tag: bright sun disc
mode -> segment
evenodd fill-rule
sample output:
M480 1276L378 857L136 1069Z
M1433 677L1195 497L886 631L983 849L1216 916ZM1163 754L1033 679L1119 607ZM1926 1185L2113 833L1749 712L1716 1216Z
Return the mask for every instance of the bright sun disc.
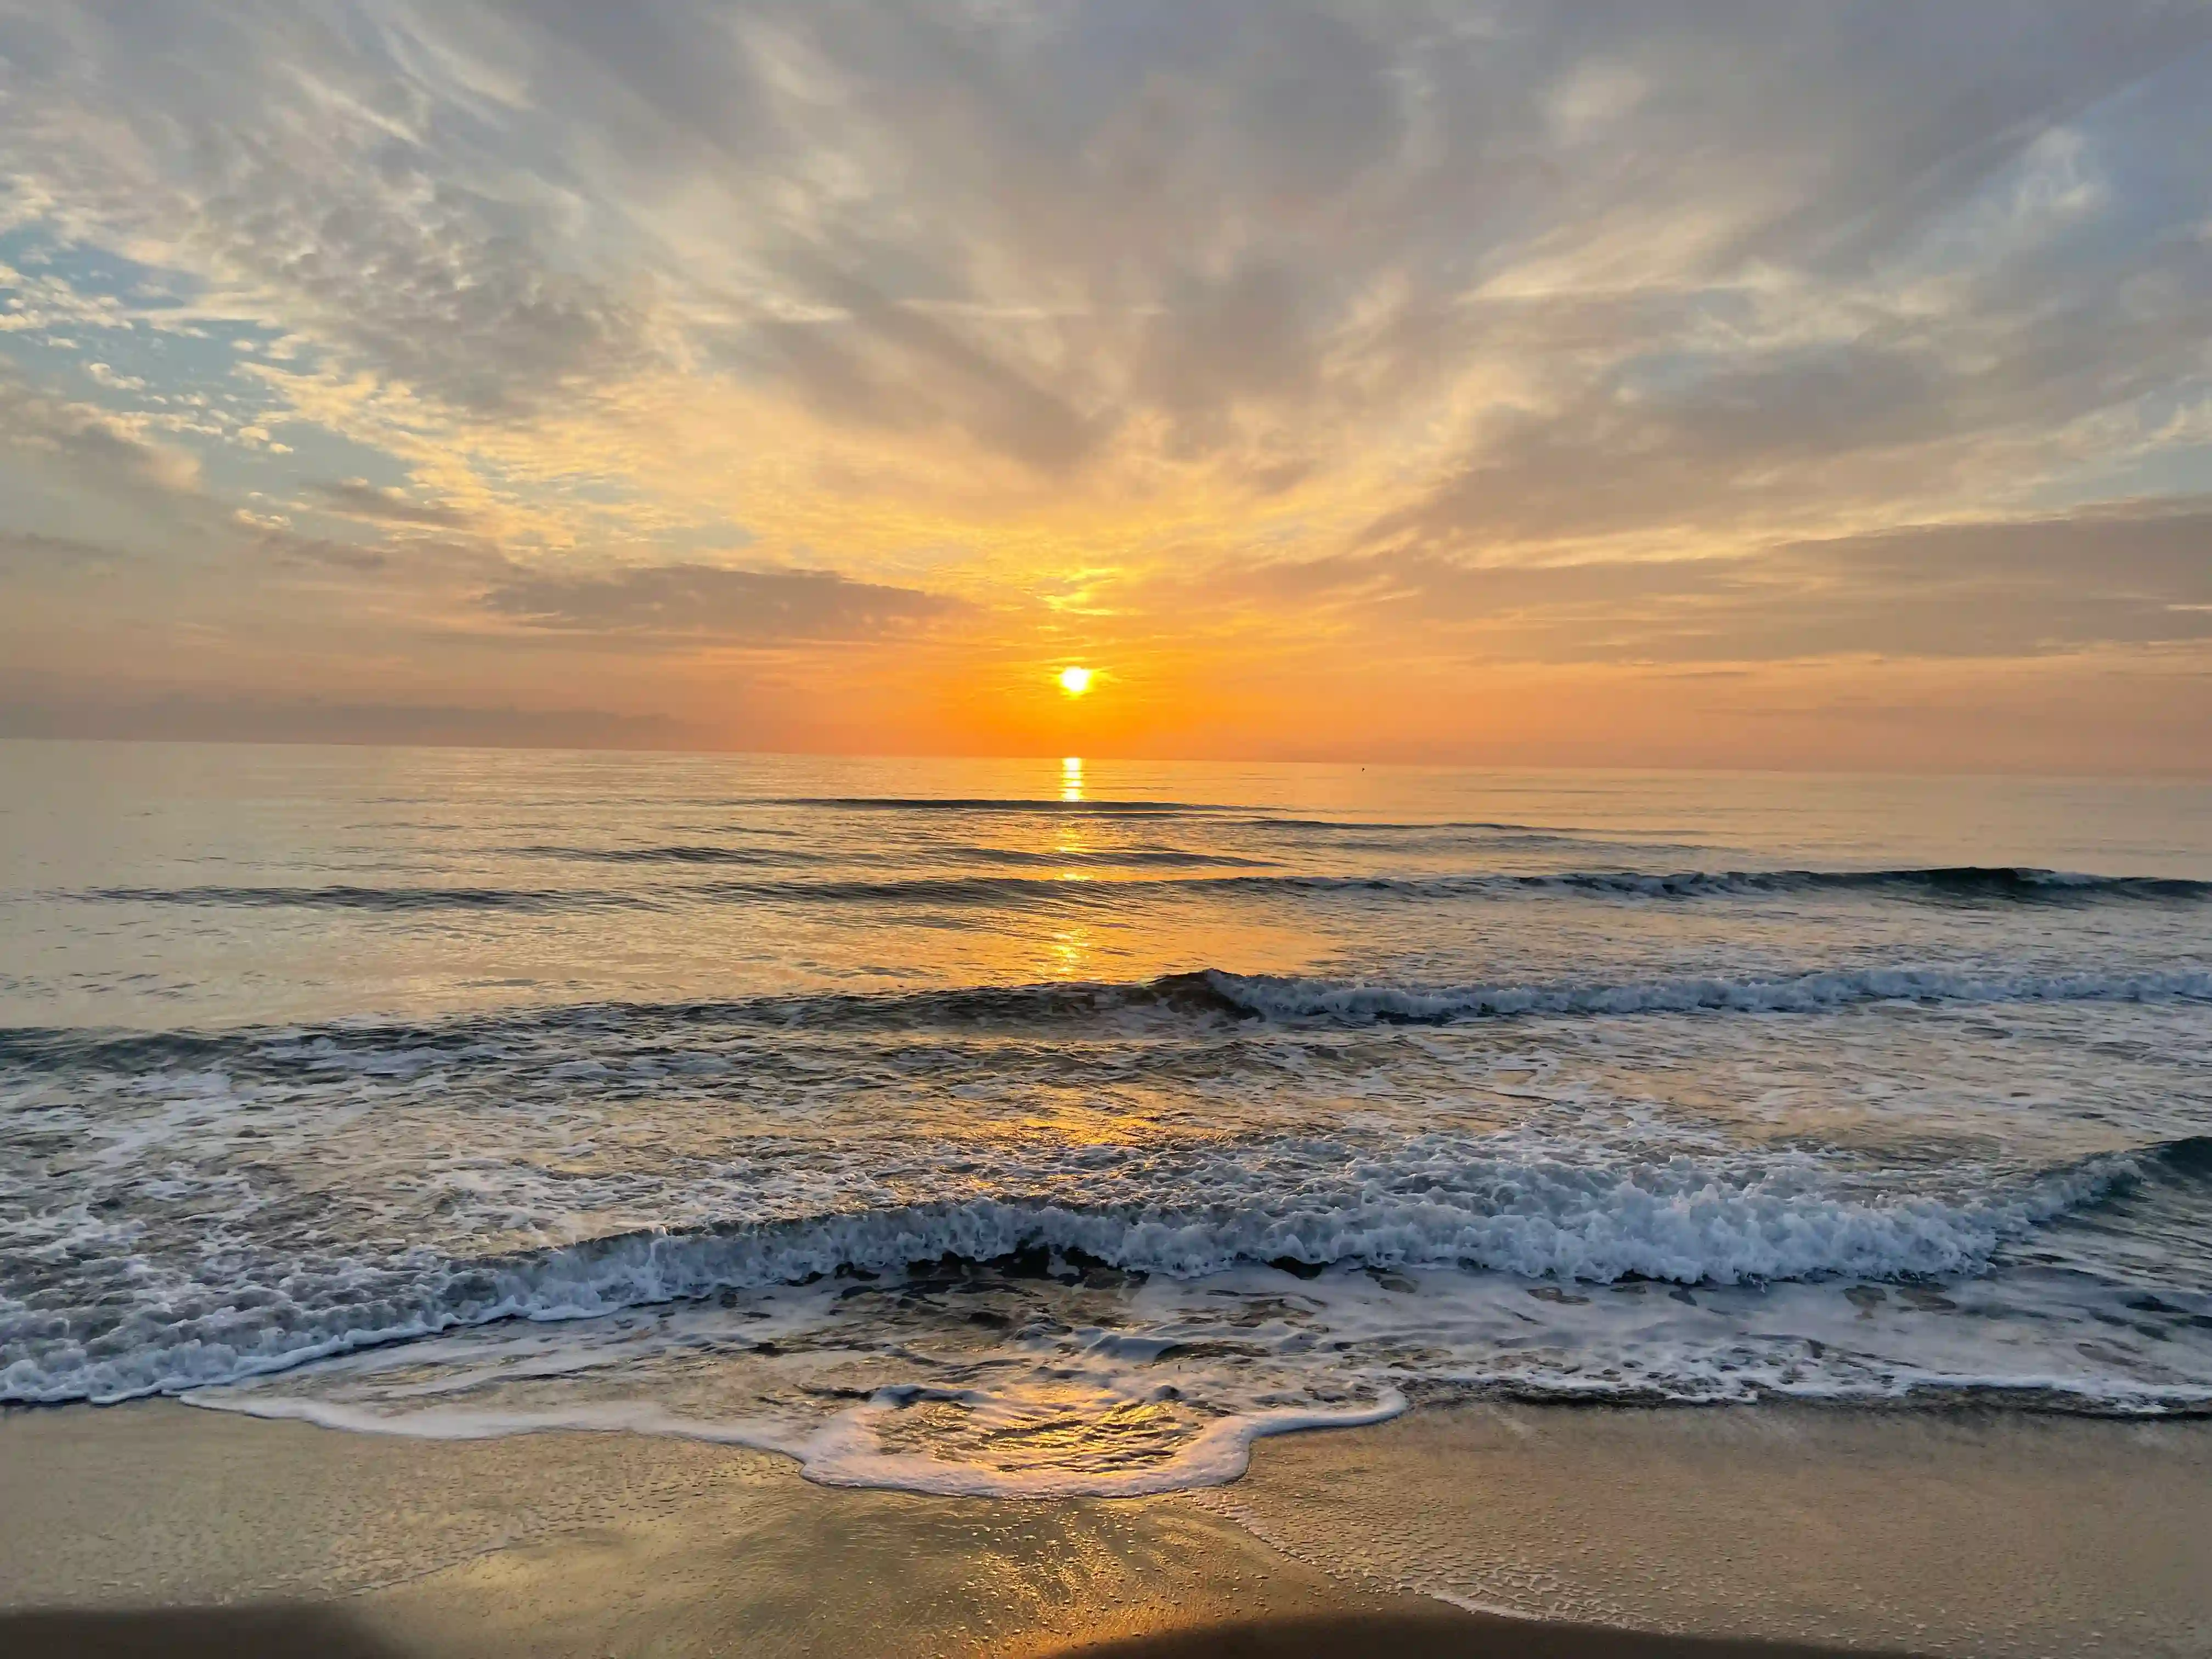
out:
M1087 692L1094 678L1094 672L1085 667L1070 666L1060 671L1057 677L1060 686L1070 696L1079 696Z

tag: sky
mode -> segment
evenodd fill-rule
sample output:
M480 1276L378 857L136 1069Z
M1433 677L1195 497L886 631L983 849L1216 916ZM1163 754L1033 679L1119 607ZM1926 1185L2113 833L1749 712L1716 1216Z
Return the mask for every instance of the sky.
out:
M2120 0L1301 4L1291 0L625 0L521 3L0 0L0 734L1580 765L2212 774L2212 6Z

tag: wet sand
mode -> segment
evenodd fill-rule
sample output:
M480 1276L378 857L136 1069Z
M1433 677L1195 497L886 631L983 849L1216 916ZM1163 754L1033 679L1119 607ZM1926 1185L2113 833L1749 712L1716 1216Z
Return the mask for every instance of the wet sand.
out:
M1419 1411L1384 1427L1262 1442L1248 1479L1228 1489L1147 1499L1007 1503L813 1487L781 1458L679 1440L578 1433L434 1443L249 1419L166 1403L10 1412L0 1419L0 1653L422 1655L1093 1655L1179 1659L1203 1655L1778 1656L1831 1649L1941 1654L2193 1655L2212 1649L2212 1425L1762 1408L1694 1412L1491 1408Z

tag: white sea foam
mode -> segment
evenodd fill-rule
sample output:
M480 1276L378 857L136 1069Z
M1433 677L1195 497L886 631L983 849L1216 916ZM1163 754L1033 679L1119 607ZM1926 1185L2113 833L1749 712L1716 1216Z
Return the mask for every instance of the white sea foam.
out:
M1839 1274L1878 1277L1974 1273L2002 1243L2106 1194L2135 1170L2126 1158L2099 1158L1974 1197L1860 1194L1803 1158L1667 1160L1632 1164L1483 1157L1462 1138L1421 1134L1368 1154L1345 1146L1235 1147L1180 1171L1176 1190L1155 1200L1094 1206L1001 1198L886 1207L709 1231L644 1231L489 1260L456 1259L422 1249L382 1260L279 1261L228 1279L186 1283L133 1273L137 1300L120 1325L88 1341L29 1307L0 1304L0 1399L107 1399L204 1386L379 1344L506 1319L564 1320L848 1273L886 1273L945 1257L980 1262L1038 1250L1079 1255L1121 1269L1193 1279L1250 1262L1401 1267L1478 1267L1533 1279L1607 1283L1625 1278L1724 1285ZM1117 1172L1095 1164L1070 1173L1110 1191Z
M763 1418L723 1420L698 1418L644 1401L597 1401L547 1409L510 1411L435 1407L395 1412L303 1397L238 1393L187 1395L191 1404L271 1419L304 1421L326 1427L438 1440L483 1439L547 1431L630 1432L686 1438L780 1454L795 1460L805 1479L823 1486L897 1489L937 1496L1011 1498L1127 1498L1225 1485L1243 1476L1256 1440L1291 1432L1371 1425L1401 1413L1408 1402L1392 1389L1368 1406L1346 1409L1267 1409L1222 1415L1136 1467L1070 1466L1065 1462L961 1461L926 1451L891 1449L882 1437L887 1419L920 1400L952 1404L983 1420L985 1432L1021 1430L1028 1401L977 1389L938 1389L908 1385L890 1387L814 1425ZM1055 1413L1065 1427L1065 1401Z

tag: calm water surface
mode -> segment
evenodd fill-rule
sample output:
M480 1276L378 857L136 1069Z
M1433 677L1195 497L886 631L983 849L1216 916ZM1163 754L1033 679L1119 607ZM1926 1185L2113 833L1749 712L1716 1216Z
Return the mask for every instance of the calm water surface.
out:
M2212 788L2148 784L0 744L0 1399L27 1402L179 1392L201 1404L397 1432L478 1436L568 1423L703 1435L789 1451L817 1479L963 1492L1139 1492L1231 1477L1254 1434L1469 1395L1722 1401L1785 1394L2141 1413L2212 1409Z

